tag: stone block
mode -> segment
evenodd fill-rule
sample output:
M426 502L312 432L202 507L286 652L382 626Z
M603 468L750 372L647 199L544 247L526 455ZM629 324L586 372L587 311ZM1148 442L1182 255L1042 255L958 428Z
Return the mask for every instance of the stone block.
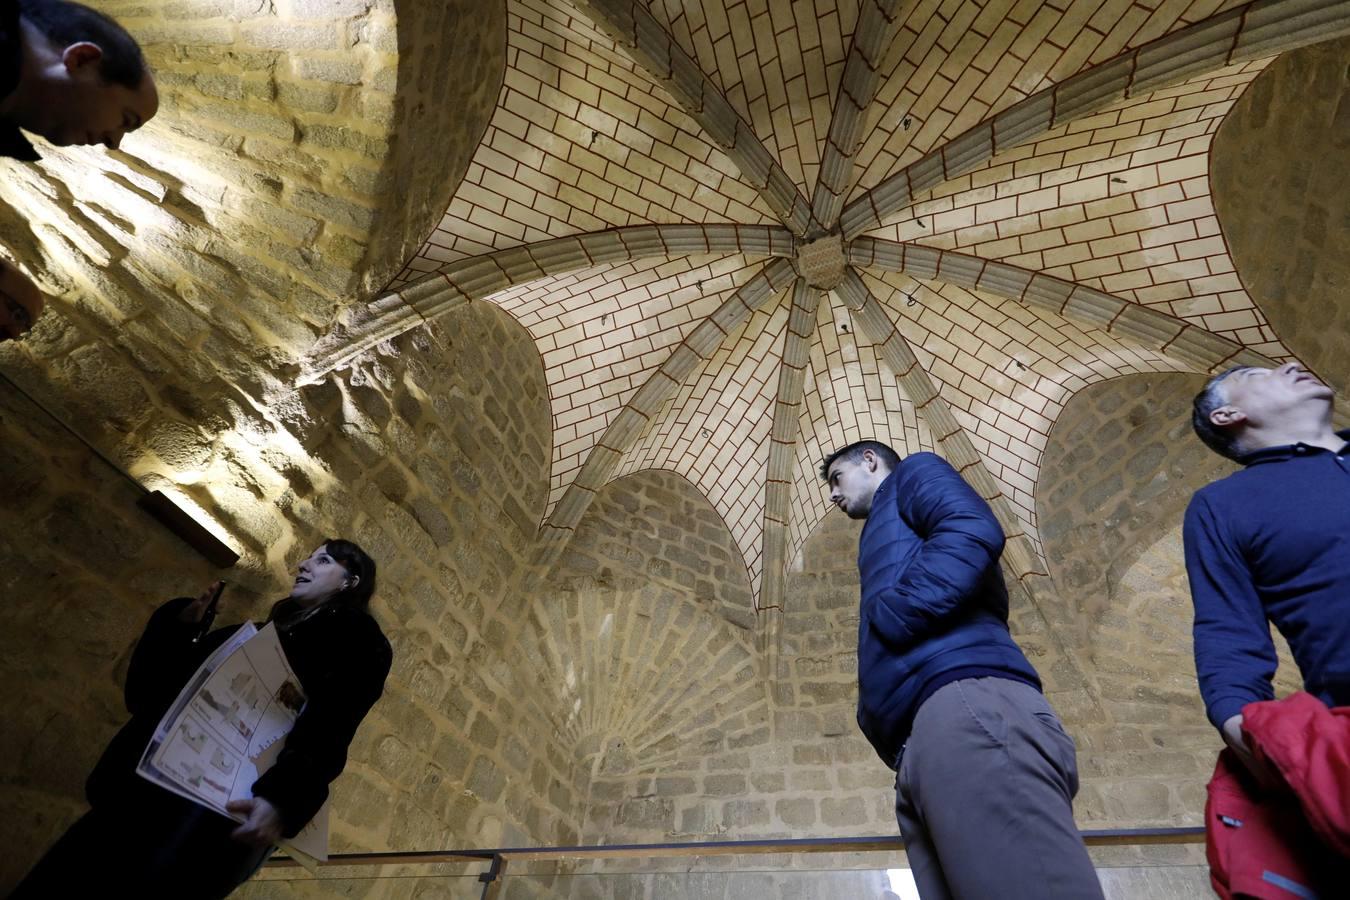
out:
M657 778L655 790L658 795L666 797L689 797L695 794L696 787L693 778Z
M287 22L271 20L242 23L239 29L242 39L249 45L258 49L286 51L292 53L303 50L336 50L340 48L339 30L332 22L314 23Z
M500 798L505 787L505 774L487 757L480 756L473 763L466 785L471 792L486 803L493 803Z
M716 797L741 795L747 792L747 780L745 775L739 774L732 774L728 775L710 775L705 778L703 784L703 795Z
M674 830L674 801L666 798L645 797L628 799L621 803L615 820L617 824L630 828L667 833Z
M710 823L709 809L705 806L695 806L681 810L679 824L679 831L684 834L704 834L710 831Z
M816 824L817 820L816 801L808 799L799 798L795 799L777 801L774 806L775 815L787 826L797 829L807 829Z
M865 803L861 797L835 798L827 798L820 800L820 819L823 824L833 827L860 826L867 823L868 819Z
M723 827L730 830L750 827L767 825L770 820L768 805L764 800L734 800L723 804Z
M750 776L752 789L758 794L770 794L783 792L786 788L786 775L780 771L770 771L768 772L752 772Z
M469 735L471 741L489 753L496 748L499 736L499 730L487 716L479 715L475 719Z

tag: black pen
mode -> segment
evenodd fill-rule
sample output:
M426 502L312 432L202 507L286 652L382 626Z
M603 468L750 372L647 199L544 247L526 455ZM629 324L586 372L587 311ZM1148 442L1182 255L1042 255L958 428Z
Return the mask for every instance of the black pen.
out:
M216 616L218 603L226 583L222 578L219 583L203 615L197 632L193 639L193 643L198 643L210 630Z

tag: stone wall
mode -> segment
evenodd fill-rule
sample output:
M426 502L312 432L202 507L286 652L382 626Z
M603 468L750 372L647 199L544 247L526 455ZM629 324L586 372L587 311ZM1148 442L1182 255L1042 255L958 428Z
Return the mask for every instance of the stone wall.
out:
M395 663L384 696L358 734L347 770L336 788L334 848L407 848L507 842L569 843L579 836L586 774L552 738L558 727L550 708L520 701L533 681L512 653L527 603L522 590L547 487L548 421L540 361L525 332L492 306L473 306L447 329L411 333L335 379L300 391L265 414L237 407L233 420L189 426L157 406L144 411L150 451L136 462L136 475L210 509L245 555L232 572L222 620L261 615L289 584L288 571L326 536L343 535L359 541L380 563L380 586L373 609L394 645ZM217 574L134 505L136 490L11 391L3 394L5 505L0 511L0 556L6 602L0 609L5 671L12 686L0 711L7 726L0 801L11 851L0 871L0 885L10 884L80 809L82 780L124 715L118 693L129 651L149 612L166 597L196 591Z
M411 333L326 382L302 389L264 413L237 406L235 419L191 426L154 407L145 416L146 449L132 468L146 482L175 488L214 513L245 553L229 595L235 614L260 614L285 583L285 569L329 533L350 534L383 562L376 612L394 641L397 662L385 697L362 729L338 792L335 849L414 849L446 846L893 834L892 777L855 729L858 524L833 514L811 535L788 582L778 671L766 681L754 642L748 580L731 535L709 503L678 475L647 471L620 479L602 491L555 570L544 577L530 563L547 484L548 416L539 361L525 332L492 306L474 304L439 328ZM1185 494L1214 474L1215 461L1169 430L1193 389L1194 376L1135 376L1092 387L1074 399L1049 445L1041 510L1056 577L1014 588L1012 626L1080 745L1080 823L1088 827L1193 822L1216 741L1193 697L1175 526ZM13 827L11 880L80 808L79 782L122 715L116 690L131 642L154 602L212 577L202 563L132 507L133 490L10 394L4 417L6 470L22 471L3 519L6 590L5 657L16 691L2 713L14 727L0 800ZM92 685L88 695L69 702L68 681ZM262 897L300 889L297 883L256 888ZM55 597L62 633L45 613ZM94 591L110 598L103 606L84 602Z
M0 716L5 736L0 745L0 838L10 850L0 864L0 893L5 893L59 832L83 811L82 784L99 753L125 717L120 690L131 644L157 601L204 587L216 575L202 559L134 506L140 491L96 458L35 406L3 385L0 397L0 472L4 472L0 519L0 674L8 688L0 697ZM254 592L236 587L222 601L238 609L259 601Z
M117 345L142 377L173 382L196 393L215 376L258 397L349 305L365 300L397 270L436 224L463 176L496 102L505 67L505 4L422 0L290 0L263 4L221 0L185 0L170 4L108 0L93 5L117 17L141 42L160 89L160 115L125 140L121 149L44 147L39 165L5 164L0 186L0 244L53 296L34 353L60 352L62 343L94 341Z
M597 774L585 832L590 839L608 843L689 840L820 837L895 833L893 776L859 732L855 720L859 582L856 565L859 524L833 513L812 533L788 579L778 670L763 690L767 707L763 727L734 739L705 743L687 738L670 761L635 757L633 771ZM1056 641L1030 592L1016 590L1012 628L1042 672L1052 701L1071 719L1100 723L1100 706L1072 656ZM1110 824L1142 824L1142 818L1124 809L1111 818L1095 803L1084 823L1109 819ZM639 571L650 565L645 552L626 563ZM652 546L649 552L668 554L676 548ZM707 719L714 722L724 714L724 703ZM595 560L587 570L618 563Z
M1203 789L1221 744L1205 716L1195 679L1191 635L1192 612L1181 547L1181 521L1194 490L1233 471L1235 465L1210 452L1194 437L1189 424L1191 398L1204 382L1203 375L1177 374L1130 375L1093 385L1075 394L1051 432L1037 494L1037 509L1053 583L1040 605L1086 676L1099 702L1100 718L1089 722L1063 709L1078 742L1082 783L1080 815L1103 824L1197 824L1204 801ZM1280 693L1297 689L1298 675L1281 644Z
M1039 518L1057 590L1080 604L1055 617L1055 625L1077 629L1079 638L1086 635L1094 620L1107 610L1123 574L1166 529L1179 525L1193 490L1235 470L1235 465L1211 452L1195 437L1190 426L1190 400L1204 384L1204 376L1178 373L1128 376L1094 384L1077 393L1052 430L1043 461L1037 497Z
M1287 346L1342 394L1350 385L1350 365L1344 353L1344 336L1350 329L1350 304L1344 303L1350 274L1350 187L1346 182L1343 163L1350 151L1350 38L1342 38L1283 54L1253 82L1219 128L1211 153L1215 205L1239 275Z
M0 242L53 294L52 310L23 344L0 344L0 370L82 431L133 477L198 509L243 552L227 596L227 617L262 614L289 582L288 570L328 534L354 537L382 562L376 610L397 654L385 696L359 734L335 797L334 850L894 833L891 777L854 725L857 525L834 514L808 540L788 584L777 668L765 672L743 558L721 518L686 480L666 472L638 472L603 489L552 573L532 562L550 477L550 400L535 342L500 310L479 303L380 348L317 385L294 385L294 360L350 306L370 297L426 237L467 172L506 76L506 4L492 0L180 0L98 2L140 37L161 84L162 114L118 150L55 149L37 166L6 165L0 187ZM1195 698L1177 525L1188 492L1224 469L1188 437L1181 420L1195 376L1138 376L1097 385L1076 396L1051 434L1036 504L1054 576L1014 586L1012 626L1080 746L1082 825L1125 826L1194 823L1215 741ZM134 506L137 490L2 382L0 468L6 477L0 519L0 669L12 687L0 707L7 737L0 752L1 891L79 811L83 777L124 715L118 690L132 643L154 605L218 575ZM1343 110L1326 101L1343 83L1344 42L1282 58L1225 126L1242 164L1218 165L1218 204L1227 221L1255 222L1233 244L1282 248L1244 274L1292 345L1335 381L1335 296L1337 193L1314 162L1342 151ZM596 118L569 146L606 174L610 118ZM716 209L757 220L752 191L731 184ZM1274 171L1272 136L1299 135L1287 170ZM399 885L368 882L344 894L397 895ZM1315 112L1296 127L1282 117L1292 108Z
M1050 438L1037 502L1054 576L1012 585L1011 629L1043 677L1047 694L1078 742L1081 788L1075 811L1082 827L1141 827L1196 823L1203 803L1203 787L1219 743L1200 706L1191 660L1189 600L1180 552L1180 517L1194 489L1232 469L1190 436L1187 413L1200 376L1163 374L1120 378L1089 387L1074 397ZM632 773L598 772L585 833L590 839L619 842L893 833L892 778L855 728L858 524L831 515L811 536L789 581L778 672L768 687L768 728L736 747L687 741L687 750L655 765L638 754ZM587 576L631 573L636 583L697 531L692 520L665 545L643 539L600 544L594 532L572 544L568 564ZM641 529L641 498L622 499L618 483L606 489L599 531L612 534ZM1298 681L1287 664L1281 671L1279 690L1291 690ZM630 511L616 519L615 503Z
M382 199L372 226L373 242L362 284L363 290L379 289L413 256L438 223L466 175L495 110L505 79L507 47L507 1L495 0L393 0L397 26L398 80L389 125L391 147L379 192ZM331 4L311 0L319 9Z
M569 638L559 646L560 662L578 683L576 710L586 724L577 730L577 752L586 759L594 777L582 839L610 843L726 833L758 822L760 810L747 808L742 799L752 792L744 772L751 749L767 742L769 717L765 690L755 664L749 580L733 538L712 506L686 481L670 472L646 471L614 481L600 493L554 571L552 582L570 592L567 615L581 625L554 629Z

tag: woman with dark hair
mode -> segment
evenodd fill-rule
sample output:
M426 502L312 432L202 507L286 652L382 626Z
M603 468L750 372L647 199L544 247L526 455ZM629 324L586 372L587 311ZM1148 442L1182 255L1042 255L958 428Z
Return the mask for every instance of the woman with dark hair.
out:
M124 696L132 717L108 746L85 786L91 809L58 840L18 887L11 898L75 896L119 882L141 897L224 898L256 871L279 839L296 835L325 803L331 782L345 767L347 750L358 726L380 695L392 660L391 647L366 607L375 589L376 564L357 544L331 538L300 563L290 595L273 606L270 616L290 665L300 680L307 701L273 766L252 785L253 799L231 802L230 809L246 818L242 825L149 783L135 774L136 767L161 718L193 673L239 626L219 628L198 639L215 585L197 598L172 599L154 613L132 655Z

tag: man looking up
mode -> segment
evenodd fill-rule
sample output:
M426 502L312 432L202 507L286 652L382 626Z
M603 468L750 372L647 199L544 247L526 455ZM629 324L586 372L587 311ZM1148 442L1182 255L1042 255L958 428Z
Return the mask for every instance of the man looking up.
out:
M1242 709L1247 703L1272 700L1277 657L1270 633L1271 622L1287 640L1308 691L1329 706L1350 706L1350 455L1349 432L1336 433L1332 428L1333 391L1296 362L1273 368L1237 367L1212 378L1194 400L1192 423L1199 438L1215 452L1242 464L1244 468L1197 491L1186 510L1183 533L1186 563L1195 610L1194 649L1200 690L1210 719L1242 762L1264 782L1267 778L1250 753L1242 733Z
M851 518L864 520L858 555L861 589L858 659L859 683L858 724L884 762L896 772L896 814L913 874L924 900L1010 898L1084 900L1103 897L1100 885L1072 816L1072 800L1078 789L1075 746L1041 692L1038 675L1008 632L1008 594L998 565L1005 536L990 507L945 460L931 453L916 453L902 460L885 443L863 441L838 449L823 461L820 472L830 489L830 501Z
M136 41L112 19L85 6L63 0L0 0L0 156L35 162L40 157L20 129L42 136L55 145L101 144L115 149L125 134L140 127L158 112L157 89Z

